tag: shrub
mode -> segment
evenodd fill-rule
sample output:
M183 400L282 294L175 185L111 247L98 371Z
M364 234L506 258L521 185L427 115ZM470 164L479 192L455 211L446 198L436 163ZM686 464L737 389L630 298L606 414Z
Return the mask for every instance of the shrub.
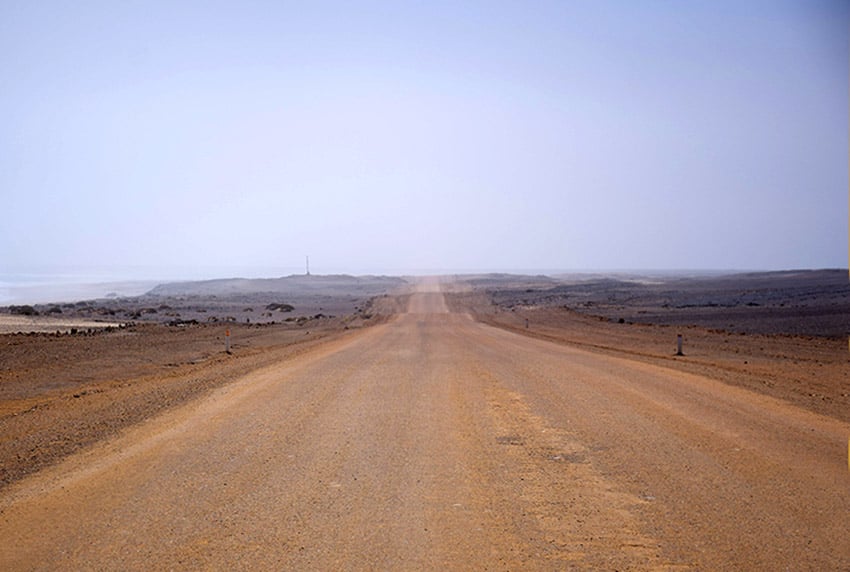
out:
M10 313L16 315L36 316L38 313L32 306L28 305L22 305L18 306L10 306Z

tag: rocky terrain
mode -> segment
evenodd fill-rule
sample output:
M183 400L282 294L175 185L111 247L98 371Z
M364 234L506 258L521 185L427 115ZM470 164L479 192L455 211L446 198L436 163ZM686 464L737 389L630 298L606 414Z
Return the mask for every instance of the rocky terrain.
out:
M692 325L734 333L798 335L845 339L850 333L850 281L847 270L810 270L719 275L684 276L667 274L623 275L574 275L555 278L496 275L462 278L463 282L490 295L493 305L508 310L546 308L564 308L589 316L599 316L611 321L661 325Z
M359 277L343 275L325 276L294 275L275 279L243 279L239 278L192 282L180 282L158 285L144 295L132 297L110 297L67 303L19 305L0 308L0 333L11 333L16 331L67 332L73 329L84 331L130 323L156 323L174 325L225 323L264 324L299 322L318 317L338 317L366 312L364 303L371 298L397 292L408 283L401 278L368 276Z

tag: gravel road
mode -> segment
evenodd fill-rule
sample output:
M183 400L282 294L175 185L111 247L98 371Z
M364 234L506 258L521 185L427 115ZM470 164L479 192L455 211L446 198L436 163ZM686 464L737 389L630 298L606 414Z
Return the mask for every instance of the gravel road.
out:
M438 285L430 284L411 297L408 312L391 321L246 375L204 398L164 414L5 489L0 496L0 570L75 570L229 569L246 570L566 570L837 570L850 568L850 479L847 460L849 425L758 394L695 375L549 343L486 326L461 313L449 313Z

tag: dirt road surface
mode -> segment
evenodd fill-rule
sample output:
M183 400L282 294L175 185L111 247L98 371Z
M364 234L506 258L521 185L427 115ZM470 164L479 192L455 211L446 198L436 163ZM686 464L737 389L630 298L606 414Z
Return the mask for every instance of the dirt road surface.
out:
M0 570L288 569L293 570L582 570L838 570L850 568L850 480L847 456L848 424L700 376L558 345L478 324L462 313L449 313L438 285L426 285L411 297L408 312L391 321L247 375L201 399L150 420L5 489L0 497Z

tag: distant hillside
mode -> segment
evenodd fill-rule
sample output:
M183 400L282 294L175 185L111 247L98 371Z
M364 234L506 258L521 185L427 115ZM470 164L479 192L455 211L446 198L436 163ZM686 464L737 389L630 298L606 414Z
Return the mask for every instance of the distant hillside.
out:
M262 279L231 278L200 281L165 283L157 286L147 293L151 296L216 296L223 297L262 293L289 294L297 293L301 294L320 293L324 295L364 295L369 296L387 293L407 284L403 278L382 276L318 275L292 275L286 277Z

